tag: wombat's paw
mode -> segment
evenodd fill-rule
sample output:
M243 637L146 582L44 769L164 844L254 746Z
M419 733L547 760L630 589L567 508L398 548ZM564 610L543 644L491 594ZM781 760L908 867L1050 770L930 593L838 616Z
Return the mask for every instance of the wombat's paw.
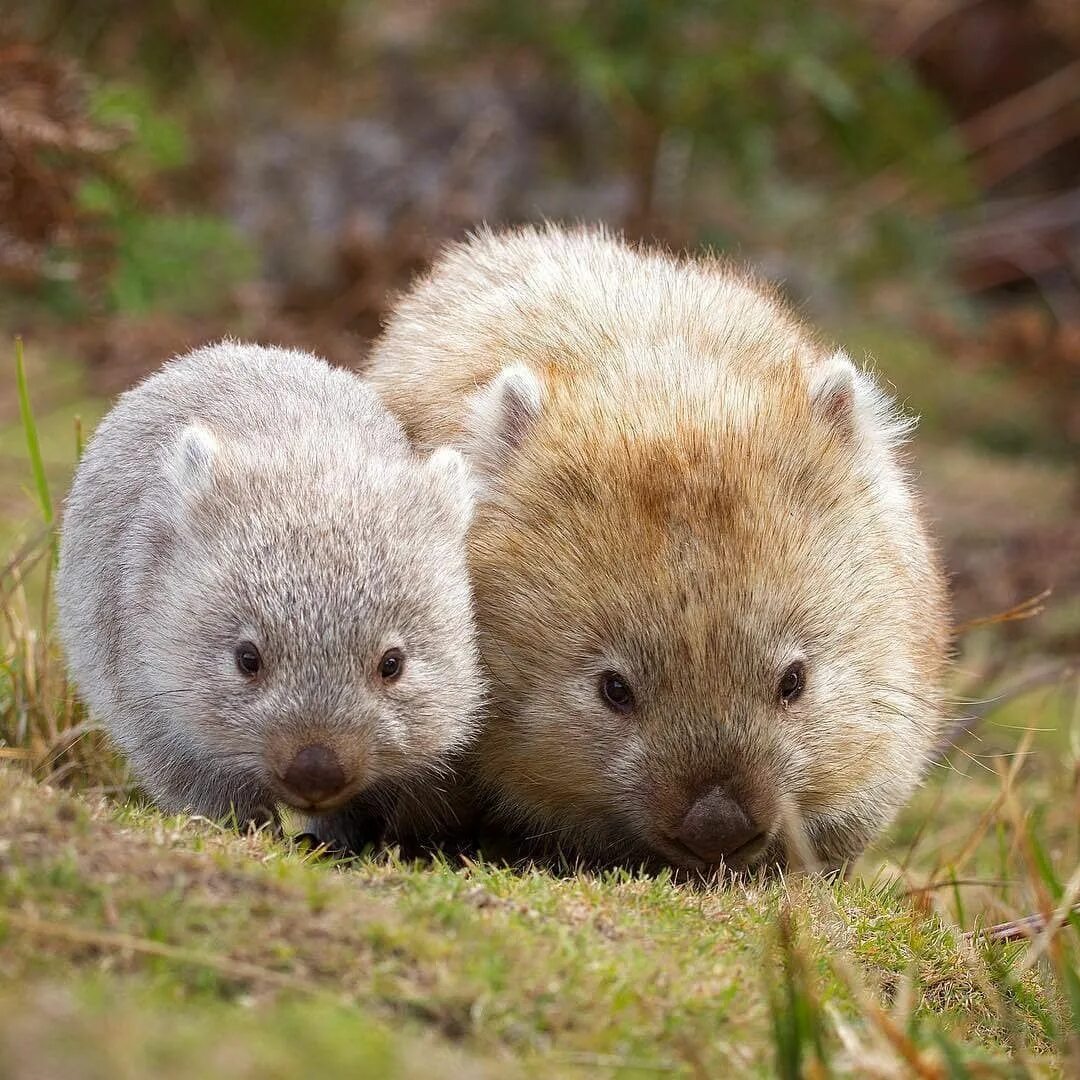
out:
M314 833L309 831L305 831L294 835L291 839L294 848L302 854L315 853L321 858L338 859L350 857L352 853L334 841L322 839Z
M275 839L281 839L283 835L280 818L275 807L259 805L253 808L246 814L236 818L240 831L247 833L259 832L264 833Z
M361 800L336 812L307 821L308 830L299 835L312 837L317 845L325 846L327 853L339 857L370 855L379 849L385 839L386 821Z

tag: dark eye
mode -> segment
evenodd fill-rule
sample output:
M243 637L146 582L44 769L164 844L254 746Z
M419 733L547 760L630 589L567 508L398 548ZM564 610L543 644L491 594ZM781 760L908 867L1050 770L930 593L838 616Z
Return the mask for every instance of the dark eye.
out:
M241 674L250 677L257 675L262 666L262 659L258 649L251 641L244 641L237 645L234 652L236 665Z
M634 694L628 682L618 673L609 671L602 674L599 683L600 695L605 704L613 710L626 715L633 710L635 703Z
M379 666L379 675L386 682L392 682L399 678L404 668L405 657L399 649L393 648L386 651L381 658Z
M788 665L781 678L778 691L781 703L785 705L792 703L801 695L805 687L806 678L805 671L805 666L800 660Z

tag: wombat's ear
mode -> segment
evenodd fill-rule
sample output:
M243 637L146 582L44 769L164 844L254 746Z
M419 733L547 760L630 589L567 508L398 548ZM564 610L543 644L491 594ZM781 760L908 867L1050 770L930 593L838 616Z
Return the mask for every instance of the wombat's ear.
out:
M169 467L172 477L183 493L200 493L209 489L213 481L218 450L217 442L209 430L198 424L191 424L183 430L177 442Z
M914 427L914 420L904 415L892 399L880 389L870 375L858 369L844 351L837 351L812 369L810 377L810 395L812 408L817 415L837 429L846 439L863 440L888 448L902 441Z
M443 505L448 509L452 524L462 532L466 531L471 520L475 498L475 485L473 473L468 462L460 452L450 447L440 447L433 452L423 466L433 478L443 499Z
M522 363L506 366L487 386L471 397L469 415L470 441L466 448L473 466L484 480L489 480L499 475L509 458L519 449L540 414L542 406L542 385L536 374Z

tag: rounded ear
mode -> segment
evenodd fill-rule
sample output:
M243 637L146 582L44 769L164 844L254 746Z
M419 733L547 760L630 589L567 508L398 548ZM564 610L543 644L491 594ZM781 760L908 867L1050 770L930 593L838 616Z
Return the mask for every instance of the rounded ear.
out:
M845 352L837 351L811 369L809 390L812 409L817 416L832 426L847 440L865 439L889 447L899 444L910 432L916 421L904 415L894 401L878 386L870 375L858 369Z
M453 448L444 446L435 450L422 466L432 478L442 497L444 506L448 509L452 524L462 532L466 531L471 521L476 492L473 473L463 454Z
M535 373L523 364L513 364L505 368L485 387L472 396L469 405L469 440L466 450L474 467L484 480L492 480L502 472L511 456L521 447L540 414L542 406L542 385Z
M215 473L215 464L218 454L218 444L212 433L200 424L195 423L188 426L181 432L167 467L174 481L182 493L192 495L204 492L212 486Z
M856 368L844 352L837 352L815 368L811 375L810 395L813 411L817 416L849 437L855 434L857 427L855 391Z

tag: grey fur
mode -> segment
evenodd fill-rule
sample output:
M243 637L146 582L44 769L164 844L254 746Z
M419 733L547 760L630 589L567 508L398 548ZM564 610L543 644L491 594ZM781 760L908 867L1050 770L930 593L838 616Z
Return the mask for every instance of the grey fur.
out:
M473 498L468 470L458 453L443 449L424 462L412 451L400 427L361 379L305 353L225 342L174 360L119 400L89 444L66 504L57 587L60 632L74 682L93 714L102 720L159 806L245 821L276 816L275 806L285 797L276 776L298 748L313 740L330 745L355 781L345 803L319 819L320 834L339 838L357 816L356 801L408 781L430 782L470 737L482 694L464 549ZM234 650L239 640L254 640L265 658L263 671L251 681L236 669ZM389 686L377 676L380 657L389 647L400 647L407 657L401 678Z

